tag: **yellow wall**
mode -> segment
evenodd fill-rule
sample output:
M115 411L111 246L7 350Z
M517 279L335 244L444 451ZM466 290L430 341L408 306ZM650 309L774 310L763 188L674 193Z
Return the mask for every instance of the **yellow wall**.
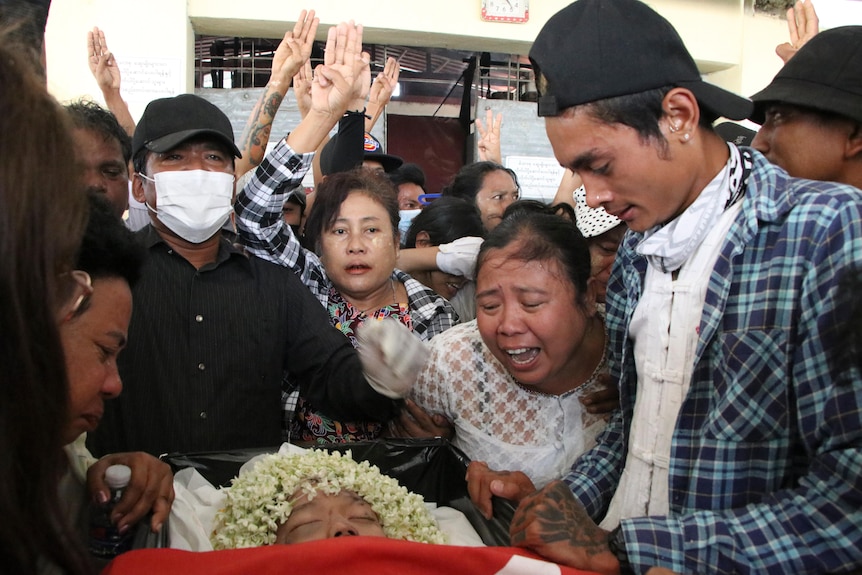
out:
M46 31L49 89L60 101L88 95L99 101L101 97L86 64L86 31L97 25L105 30L109 46L121 62L125 59L140 61L150 58L158 62L161 71L176 70L170 81L170 89L176 93L193 90L193 33L227 35L280 37L304 5L313 5L322 21L320 39L329 25L352 18L365 24L367 42L442 47L454 49L526 54L536 34L547 19L569 0L533 0L528 24L487 23L480 20L480 0L436 0L430 3L400 0L377 0L368 4L349 0L317 0L310 2L286 0L54 0ZM654 0L647 3L667 17L678 30L709 80L747 96L767 83L781 65L772 49L787 36L783 21L764 16L743 15L743 0ZM145 89L129 102L134 116L141 114L147 94Z

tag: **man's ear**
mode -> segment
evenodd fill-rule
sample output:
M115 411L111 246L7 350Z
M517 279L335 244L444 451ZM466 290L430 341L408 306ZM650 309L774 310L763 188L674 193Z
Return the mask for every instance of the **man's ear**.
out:
M662 107L664 118L667 123L665 135L669 141L675 140L688 141L695 133L698 127L700 112L696 98L690 90L683 88L672 88L665 96L662 102Z
M132 178L132 190L133 196L135 200L141 203L146 203L146 200L144 188L144 181L142 177L137 173L133 173Z
M862 124L855 122L845 144L845 158L850 159L858 157L862 158Z
M430 235L425 231L421 231L417 233L415 243L415 247L418 248L433 247L431 246Z

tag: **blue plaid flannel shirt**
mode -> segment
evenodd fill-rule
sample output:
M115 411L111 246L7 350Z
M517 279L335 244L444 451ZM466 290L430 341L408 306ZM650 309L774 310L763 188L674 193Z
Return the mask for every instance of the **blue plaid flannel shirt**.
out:
M738 220L732 226L709 281L690 390L681 408L672 440L669 485L669 515L626 519L621 523L629 559L637 573L657 564L681 573L821 573L862 568L862 377L855 367L838 368L834 356L846 342L838 341L836 332L847 313L836 294L844 272L862 267L862 191L840 184L793 179L752 150L755 160ZM624 465L637 385L632 345L626 330L642 291L647 262L634 251L642 235L628 232L619 251L608 290L607 317L612 374L620 379L621 409L615 413L595 448L577 460L565 481L596 521L605 514Z

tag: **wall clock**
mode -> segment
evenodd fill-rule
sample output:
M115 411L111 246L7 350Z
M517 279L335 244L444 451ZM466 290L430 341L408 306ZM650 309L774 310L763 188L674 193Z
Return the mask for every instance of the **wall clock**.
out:
M522 23L527 22L529 17L529 0L481 0L482 9L481 14L482 19L486 21L497 22Z

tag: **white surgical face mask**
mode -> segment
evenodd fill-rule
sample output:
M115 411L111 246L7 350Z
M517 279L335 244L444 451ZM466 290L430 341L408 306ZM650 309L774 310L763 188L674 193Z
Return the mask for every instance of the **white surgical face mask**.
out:
M157 198L157 209L147 206L165 226L182 238L192 243L202 243L216 234L229 218L232 211L232 201L234 190L234 178L233 174L203 170L160 171L152 178L139 174L143 178L155 183Z
M421 209L413 209L411 210L399 210L399 223L398 227L401 234L402 244L414 218L421 213Z

